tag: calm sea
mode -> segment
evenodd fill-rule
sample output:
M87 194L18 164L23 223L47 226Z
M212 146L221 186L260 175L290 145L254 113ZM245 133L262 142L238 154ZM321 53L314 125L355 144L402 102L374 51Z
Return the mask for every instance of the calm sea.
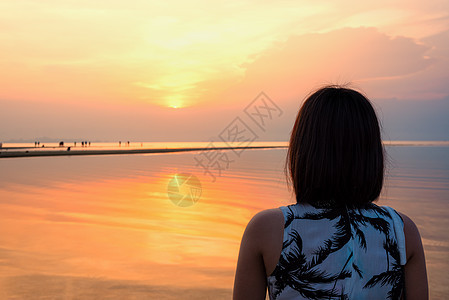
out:
M293 198L286 186L283 170L286 150L281 149L168 154L47 157L0 159L0 299L230 299L240 239L247 222L259 210L293 203ZM386 183L379 203L391 206L411 217L420 229L425 248L432 299L449 298L449 217L449 146L404 143L400 146L386 146L389 158Z

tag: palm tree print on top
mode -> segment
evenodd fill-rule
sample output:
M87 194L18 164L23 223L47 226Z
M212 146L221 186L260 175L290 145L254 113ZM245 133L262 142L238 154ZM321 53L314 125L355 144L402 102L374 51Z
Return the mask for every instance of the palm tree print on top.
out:
M404 270L400 262L400 253L396 237L398 233L394 228L394 222L403 228L402 220L395 211L393 216L386 208L371 204L355 208L341 207L316 207L306 204L296 204L281 208L284 215L284 238L281 256L275 269L268 279L268 284L270 299L366 299L370 298L383 299L399 299L404 289Z

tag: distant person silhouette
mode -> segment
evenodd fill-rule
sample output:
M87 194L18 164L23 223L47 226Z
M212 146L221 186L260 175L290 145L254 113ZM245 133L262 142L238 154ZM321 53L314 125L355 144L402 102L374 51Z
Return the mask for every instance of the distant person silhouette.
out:
M81 142L82 146L83 148L84 146L84 141Z

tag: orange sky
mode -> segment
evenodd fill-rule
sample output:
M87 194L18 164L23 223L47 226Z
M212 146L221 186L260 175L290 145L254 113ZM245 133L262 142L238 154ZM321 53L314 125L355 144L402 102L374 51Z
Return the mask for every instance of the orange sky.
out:
M286 110L296 111L303 96L322 83L340 83L351 81L387 109L388 118L397 116L403 101L411 101L416 108L409 115L418 112L423 100L441 114L441 105L448 114L449 75L449 2L445 0L409 1L310 1L121 1L103 0L55 1L29 0L25 1L4 1L0 3L0 103L3 108L0 112L0 140L41 137L86 137L90 139L111 140L127 136L135 139L162 140L168 135L174 139L205 140L213 135L248 104L260 91L264 91ZM230 113L212 131L200 134L202 124L224 110ZM447 133L429 134L445 124L441 115L437 122L416 138L448 139ZM408 118L397 126L387 124L393 138L414 138L399 130L412 121ZM293 114L285 120L279 132L288 131L292 121ZM176 137L176 129L187 124L189 133ZM153 128L157 124L164 134L149 133L142 127ZM153 120L145 122L135 122L136 118Z

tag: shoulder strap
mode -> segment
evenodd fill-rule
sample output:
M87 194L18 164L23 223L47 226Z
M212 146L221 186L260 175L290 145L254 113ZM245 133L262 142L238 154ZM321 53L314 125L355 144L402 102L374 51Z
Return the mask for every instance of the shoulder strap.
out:
M388 212L392 218L394 231L394 234L396 238L398 244L398 248L400 256L400 264L405 266L406 262L406 248L405 243L404 224L402 219L398 213L392 208L387 206L383 206Z

